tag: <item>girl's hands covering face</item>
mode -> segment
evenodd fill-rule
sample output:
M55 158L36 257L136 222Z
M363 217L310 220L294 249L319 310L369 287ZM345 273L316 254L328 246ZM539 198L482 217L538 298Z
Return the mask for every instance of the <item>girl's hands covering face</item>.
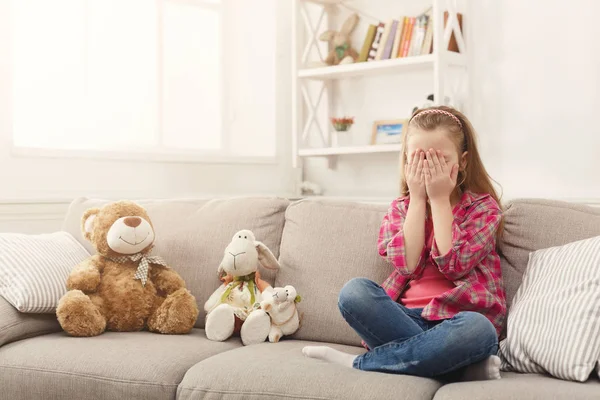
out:
M426 200L427 196L425 184L424 166L425 162L425 154L421 149L416 149L408 158L405 167L405 177L411 198L417 200Z
M439 150L430 149L426 151L424 164L422 169L423 171L427 196L430 200L445 199L449 199L451 194L456 187L458 171L458 164L449 165Z

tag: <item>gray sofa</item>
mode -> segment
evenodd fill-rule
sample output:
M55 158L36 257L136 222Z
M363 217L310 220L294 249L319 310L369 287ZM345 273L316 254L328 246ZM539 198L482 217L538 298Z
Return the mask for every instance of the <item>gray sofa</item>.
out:
M92 338L72 338L62 333L54 315L21 315L0 297L0 399L183 399L424 399L447 400L472 399L600 399L600 382L594 378L583 384L562 381L545 376L505 373L500 381L444 383L433 379L357 371L302 357L301 348L309 343L326 342L337 348L358 354L364 351L357 336L345 323L337 311L337 295L343 284L353 277L364 276L379 282L389 275L392 267L381 260L376 251L377 232L387 206L317 200L307 200L291 203L287 199L269 198L233 198L235 199L142 201L153 220L157 234L155 254L159 254L178 270L201 305L218 285L216 270L224 249L233 233L242 228L249 228L278 255L282 265L280 272L263 271L264 278L278 286L293 284L304 298L298 308L304 313L303 326L294 336L276 344L267 343L243 348L238 337L222 343L207 341L203 330L205 314L200 315L195 329L190 335L168 336L145 332L127 333L108 333ZM527 263L528 252L600 234L600 209L546 200L519 200L506 205L504 238L501 244L503 273L509 299L514 296ZM85 209L102 204L101 200L79 199L71 204L63 229L73 234L92 251L79 232L80 217Z

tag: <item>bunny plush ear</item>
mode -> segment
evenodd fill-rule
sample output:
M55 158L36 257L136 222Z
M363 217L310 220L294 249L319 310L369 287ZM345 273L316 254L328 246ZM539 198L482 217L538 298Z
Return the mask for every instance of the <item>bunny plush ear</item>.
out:
M341 33L345 35L350 35L355 28L358 22L359 18L357 14L352 14L344 23L340 31L340 33Z
M280 268L280 264L279 263L273 254L266 245L259 241L255 241L255 245L258 253L258 259L261 265L265 268L271 270L276 270Z
M326 31L320 35L319 40L327 42L331 41L334 37L337 31L329 30L327 31Z
M81 227L83 235L86 240L91 241L91 237L93 230L94 225L94 221L96 217L100 210L99 208L91 208L84 213L82 217L82 227Z

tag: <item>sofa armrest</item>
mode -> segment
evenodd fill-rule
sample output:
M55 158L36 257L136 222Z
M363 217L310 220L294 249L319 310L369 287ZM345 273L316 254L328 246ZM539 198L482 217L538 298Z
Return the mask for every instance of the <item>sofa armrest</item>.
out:
M49 333L62 331L58 322L55 314L31 314L21 313L16 309L2 297L0 295L0 347L8 343L24 339Z

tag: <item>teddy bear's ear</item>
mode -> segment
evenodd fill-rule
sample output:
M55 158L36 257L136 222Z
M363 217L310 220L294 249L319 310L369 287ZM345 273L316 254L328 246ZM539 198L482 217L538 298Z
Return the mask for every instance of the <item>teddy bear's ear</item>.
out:
M83 235L86 240L91 241L91 235L93 231L93 227L94 221L96 217L100 210L99 208L91 208L86 211L83 215L82 220L82 231Z

